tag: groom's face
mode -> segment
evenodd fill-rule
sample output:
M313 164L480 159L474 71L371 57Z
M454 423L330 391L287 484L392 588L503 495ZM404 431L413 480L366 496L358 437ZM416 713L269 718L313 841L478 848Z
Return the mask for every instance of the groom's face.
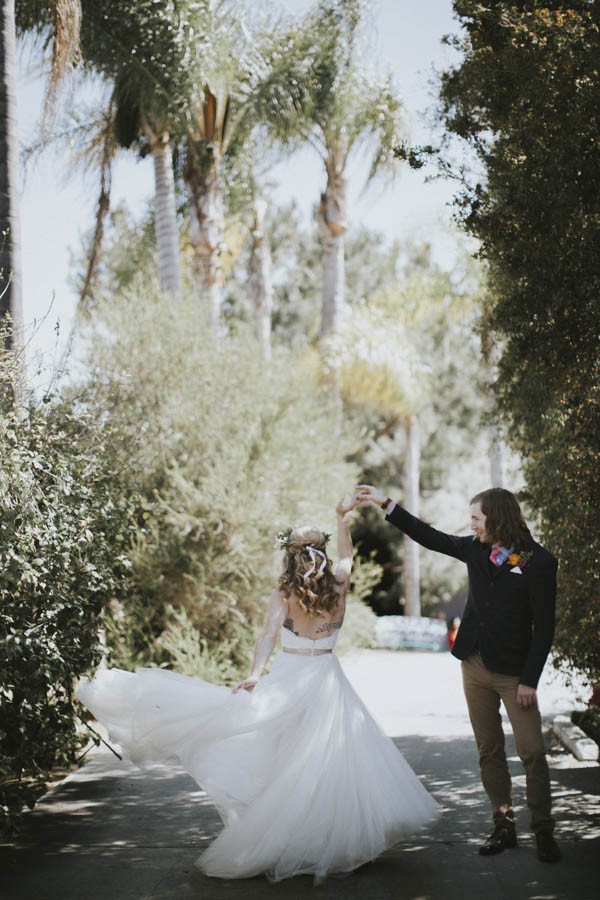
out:
M475 503L470 506L471 529L474 535L475 539L483 543L490 543L490 539L487 533L486 526L486 517L482 511L480 503Z

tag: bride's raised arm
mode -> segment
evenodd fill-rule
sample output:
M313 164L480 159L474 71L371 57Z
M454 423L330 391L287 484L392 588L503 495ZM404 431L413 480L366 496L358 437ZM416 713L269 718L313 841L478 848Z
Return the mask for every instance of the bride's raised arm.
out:
M234 686L233 693L243 688L248 691L252 691L259 679L274 649L279 633L287 614L287 600L279 589L275 589L272 594L264 626L255 646L252 669L248 678Z
M335 577L338 582L344 583L346 589L349 583L353 559L353 546L352 539L348 525L345 518L346 514L352 510L356 505L356 500L351 494L341 499L336 507L337 521L337 550L338 560L334 571Z

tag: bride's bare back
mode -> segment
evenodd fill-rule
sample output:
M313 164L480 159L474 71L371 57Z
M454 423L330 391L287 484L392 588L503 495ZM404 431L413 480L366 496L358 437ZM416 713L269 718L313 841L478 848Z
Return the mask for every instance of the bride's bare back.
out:
M329 612L310 615L302 608L295 594L291 594L287 600L287 614L282 626L299 636L314 640L324 638L342 626L346 607L345 598L346 592L340 584L338 604Z

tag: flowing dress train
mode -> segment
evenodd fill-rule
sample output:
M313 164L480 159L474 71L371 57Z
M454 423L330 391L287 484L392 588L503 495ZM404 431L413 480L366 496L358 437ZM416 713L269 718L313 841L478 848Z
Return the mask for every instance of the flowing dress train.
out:
M76 694L133 762L140 765L171 760L179 763L213 799L225 826L222 831L195 863L204 874L222 878L243 878L265 873L273 882L299 874L313 874L319 879L331 874L349 872L378 855L439 815L439 807L395 746L376 723L348 681L333 651L338 631L315 641L281 628L282 648L275 658L270 673L262 678L252 693L230 689L154 667L131 673L116 669L98 671L92 680L81 680Z

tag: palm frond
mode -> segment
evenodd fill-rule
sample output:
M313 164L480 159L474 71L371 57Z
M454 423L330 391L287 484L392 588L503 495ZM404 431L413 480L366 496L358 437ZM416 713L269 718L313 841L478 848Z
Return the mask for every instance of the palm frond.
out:
M78 104L63 113L50 132L46 131L43 123L31 143L23 148L22 159L25 168L29 167L41 154L53 151L67 161L64 167L64 176L67 181L76 169L84 173L96 171L104 154L108 134L112 135L113 149L113 156L116 151L114 136L114 107L110 98L103 104Z
M410 333L400 322L391 320L389 316L375 307L363 303L353 308L346 316L340 333L331 339L329 350L338 361L342 395L349 404L356 407L373 410L392 418L401 418L416 412L426 400L430 391L431 371L415 348Z

